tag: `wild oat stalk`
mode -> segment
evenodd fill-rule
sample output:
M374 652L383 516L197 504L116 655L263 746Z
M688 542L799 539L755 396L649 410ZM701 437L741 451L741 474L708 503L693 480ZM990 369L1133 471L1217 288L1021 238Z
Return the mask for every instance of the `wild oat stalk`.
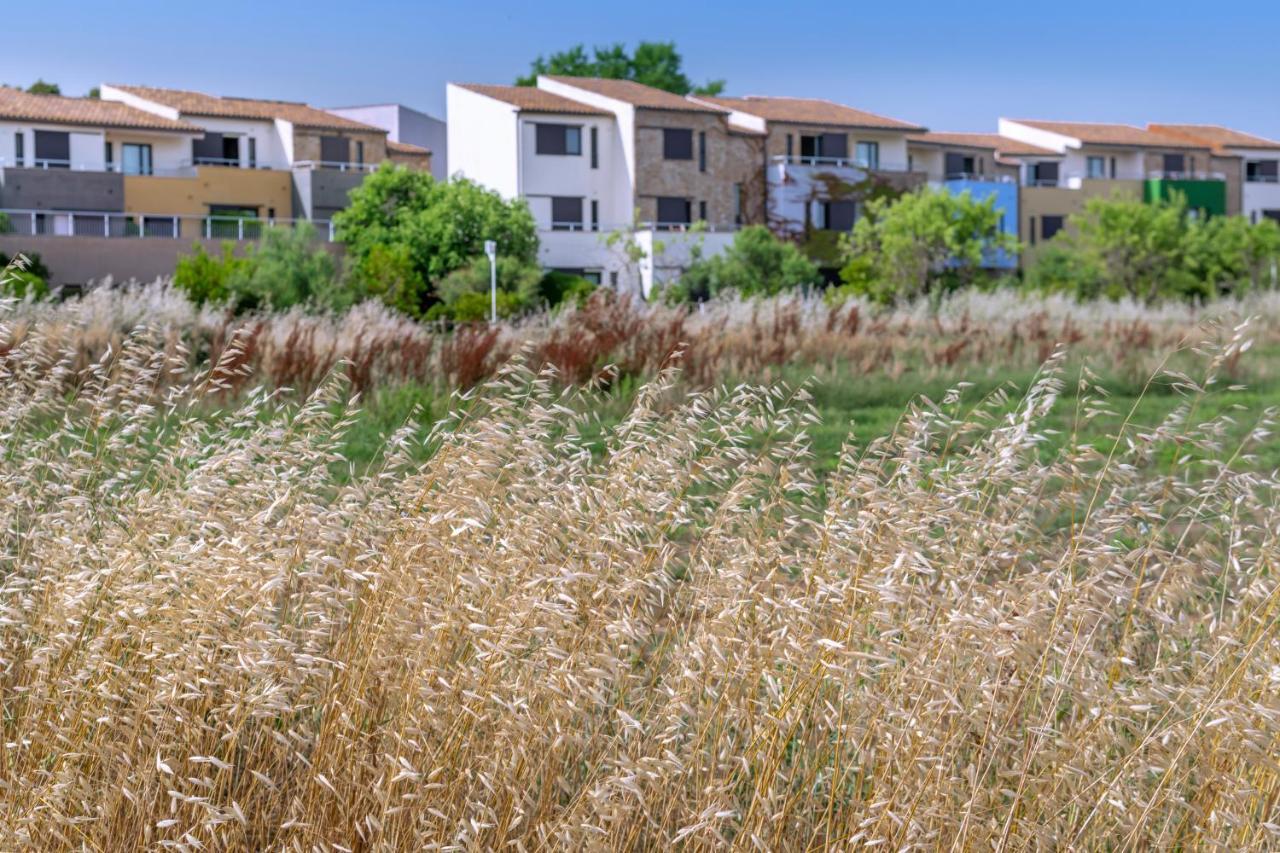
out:
M78 343L0 329L14 345L0 362L0 831L5 849L487 849L713 847L788 849L882 845L886 848L1268 848L1280 845L1280 659L1276 480L1237 463L1269 435L1275 412L1233 412L1258 423L1246 447L1223 447L1223 423L1193 417L1219 366L1244 344L1243 331L1212 356L1208 375L1183 378L1188 402L1154 430L1127 427L1111 449L1080 444L1042 460L1043 420L1065 383L1058 354L1007 418L1001 394L976 404L961 392L913 407L890 438L845 450L818 503L805 434L815 419L802 391L743 386L686 395L662 372L594 455L581 437L584 405L550 376L511 365L433 432L429 461L412 464L410 428L394 435L382 467L351 479L333 475L347 419L343 381L333 376L299 403L255 391L230 404L218 389L239 382L246 338L229 338L220 365L190 376L184 346L152 332L127 333L87 364ZM1084 373L1080 424L1106 410ZM1211 462L1183 462L1193 448Z

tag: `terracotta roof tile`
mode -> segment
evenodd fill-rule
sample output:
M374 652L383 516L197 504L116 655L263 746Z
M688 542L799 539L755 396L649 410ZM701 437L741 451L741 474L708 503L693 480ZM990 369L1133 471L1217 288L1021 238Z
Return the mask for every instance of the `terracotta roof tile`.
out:
M533 112L583 115L610 115L605 110L534 87L459 83L453 85L512 105L522 111Z
M1228 148L1241 148L1265 150L1280 150L1280 142L1275 141L1216 125L1166 124L1148 124L1147 129L1155 133L1180 138L1189 141L1211 146L1215 152L1221 153Z
M1135 126L1122 124L1012 119L1016 123L1078 139L1085 144L1164 148L1207 148L1208 146L1157 134Z
M643 108L677 111L723 114L726 110L690 99L659 89L628 80L557 76L548 76L548 79Z
M176 109L182 116L216 117L267 121L281 118L303 128L332 130L352 130L385 133L384 129L378 128L324 111L299 102L216 96L193 91L112 84L114 88L153 102Z
M1011 157L1026 156L1063 156L1054 151L993 133L935 132L931 131L909 139L910 144L946 145L994 150L998 155Z
M386 144L389 152L406 155L430 155L430 150L420 146L388 139Z
M772 122L848 127L868 129L882 129L920 132L924 130L922 126L860 110L830 101L818 99L759 96L733 97L717 97L700 97L700 99L725 108L754 115Z
M203 133L202 129L186 122L169 119L122 103L95 99L32 94L10 87L0 87L0 118L97 127L109 127L145 130Z

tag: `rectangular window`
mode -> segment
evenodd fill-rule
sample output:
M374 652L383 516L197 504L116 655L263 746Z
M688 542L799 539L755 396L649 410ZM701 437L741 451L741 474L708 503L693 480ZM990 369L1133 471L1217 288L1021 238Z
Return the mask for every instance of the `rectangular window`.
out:
M707 204L705 200L699 202L699 220L703 222L707 222Z
M1162 158L1163 171L1166 175L1175 174L1180 174L1185 172L1185 157L1181 154L1164 154Z
M598 200L591 200L591 226L593 231L598 231L600 226L599 219L599 204Z
M1097 156L1090 156L1086 158L1086 177L1090 179L1105 179L1107 172L1107 162L1105 157Z
M786 134L786 158L790 162L794 155L793 136L790 134Z
M320 158L323 163L344 164L350 160L350 144L347 138L339 136L320 136Z
M104 160L107 171L113 171L113 145L111 141L104 141Z
M1059 178L1059 164L1055 162L1041 162L1033 164L1029 167L1029 179L1032 186L1056 186Z
M743 183L734 183L733 188L734 222L737 226L743 224Z
M18 167L24 166L25 162L25 154L24 150L25 144L25 135L21 130L15 133L15 161Z
M1114 180L1117 176L1117 158L1114 156L1110 158L1110 178Z
M1041 235L1044 240L1052 239L1064 226L1065 217L1045 215L1041 217Z
M365 161L364 158L364 141L357 140L355 144L356 150L356 158L355 162L358 164L363 165Z
M249 137L247 141L248 147L247 156L248 154L248 168L252 169L257 168L256 147L256 137Z
M856 146L855 158L858 166L868 169L879 169L879 146L878 142L871 142L859 141Z
M856 202L851 200L832 201L820 202L820 229L839 232L847 232L852 230L856 216Z
M124 143L121 147L121 170L124 174L139 175L149 175L153 174L152 163L152 146L148 144L140 144Z
M1254 182L1275 183L1280 182L1280 161L1272 160L1265 161L1246 161L1245 178L1246 182Z
M583 218L583 199L579 197L551 197L552 230L570 230L575 231L582 230Z
M830 159L843 160L848 158L847 135L838 133L823 133L821 139L822 157Z
M1033 216L1028 218L1028 238L1030 246L1035 246L1037 242L1037 218Z
M52 168L70 168L70 134L66 132L59 132L36 130L34 134L35 140L35 159L37 167Z
M1280 224L1280 209L1266 209L1261 211L1263 217L1274 221L1278 224Z
M581 137L581 127L572 125L537 123L535 127L535 154L544 155L577 156L582 154Z
M223 134L209 131L200 139L193 140L192 147L192 157L194 165L222 165L223 145Z
M691 224L691 204L688 199L672 197L658 197L657 202L657 224L659 228L670 228L676 226L686 226Z
M663 132L663 140L664 160L693 160L693 133L692 129L676 128L666 128Z
M598 128L593 126L590 131L590 165L592 169L599 169L599 161Z
M944 152L944 169L945 177L949 179L961 179L970 177L976 174L978 170L974 156L964 154L960 152Z
M707 156L706 135L705 131L699 131L699 148L698 152L699 166L699 171L703 172L707 172Z

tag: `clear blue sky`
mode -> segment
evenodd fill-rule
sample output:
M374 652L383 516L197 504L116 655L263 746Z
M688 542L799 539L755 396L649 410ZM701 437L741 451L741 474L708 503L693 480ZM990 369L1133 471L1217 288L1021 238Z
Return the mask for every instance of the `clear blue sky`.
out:
M576 44L674 40L685 57L686 71L696 80L727 78L731 94L786 94L824 97L947 130L994 130L997 116L1140 122L1151 120L1220 123L1280 139L1280 6L1279 0L1223 0L1208 4L1120 0L1006 4L941 2L811 3L688 0L622 4L573 0L436 2L225 0L220 3L40 0L4 5L0 82L23 85L39 77L59 83L67 94L80 94L102 81L187 87L216 93L304 100L323 106L396 101L441 115L446 81L511 82L534 56Z

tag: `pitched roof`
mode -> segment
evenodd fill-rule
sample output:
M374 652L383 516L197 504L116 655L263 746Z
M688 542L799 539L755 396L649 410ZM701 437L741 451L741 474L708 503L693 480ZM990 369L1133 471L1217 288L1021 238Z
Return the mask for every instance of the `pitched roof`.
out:
M1266 150L1280 150L1280 142L1275 141L1216 125L1168 124L1149 124L1147 129L1158 134L1172 136L1211 146L1214 151L1220 153L1227 148L1242 148Z
M96 99L67 97L56 95L31 94L15 88L0 86L0 119L13 119L84 126L125 128L142 130L202 133L201 129L186 122L169 119L121 103Z
M389 152L405 155L429 155L431 151L423 147L411 144L388 139L386 144Z
M942 146L956 146L994 150L998 155L1007 157L1034 156L1057 157L1061 155L1057 152L994 133L940 132L931 131L909 139L910 144L922 144Z
M585 115L609 115L605 110L534 87L459 83L453 85L509 104L524 112L552 113Z
M922 126L860 110L823 99L761 96L729 97L700 97L700 99L725 108L757 116L771 122L849 127L867 129L882 129L920 132L926 130Z
M216 96L193 91L141 86L110 84L115 88L146 100L176 109L180 115L269 121L280 118L303 128L331 130L353 130L386 133L384 129L375 127L327 112L300 102Z
M1088 144L1140 147L1173 148L1207 148L1208 146L1155 133L1132 125L1108 123L1072 122L1012 119L1016 123L1078 139L1082 142Z
M547 76L548 79L643 108L676 111L724 114L726 110L677 95L673 93L628 80L583 77Z

